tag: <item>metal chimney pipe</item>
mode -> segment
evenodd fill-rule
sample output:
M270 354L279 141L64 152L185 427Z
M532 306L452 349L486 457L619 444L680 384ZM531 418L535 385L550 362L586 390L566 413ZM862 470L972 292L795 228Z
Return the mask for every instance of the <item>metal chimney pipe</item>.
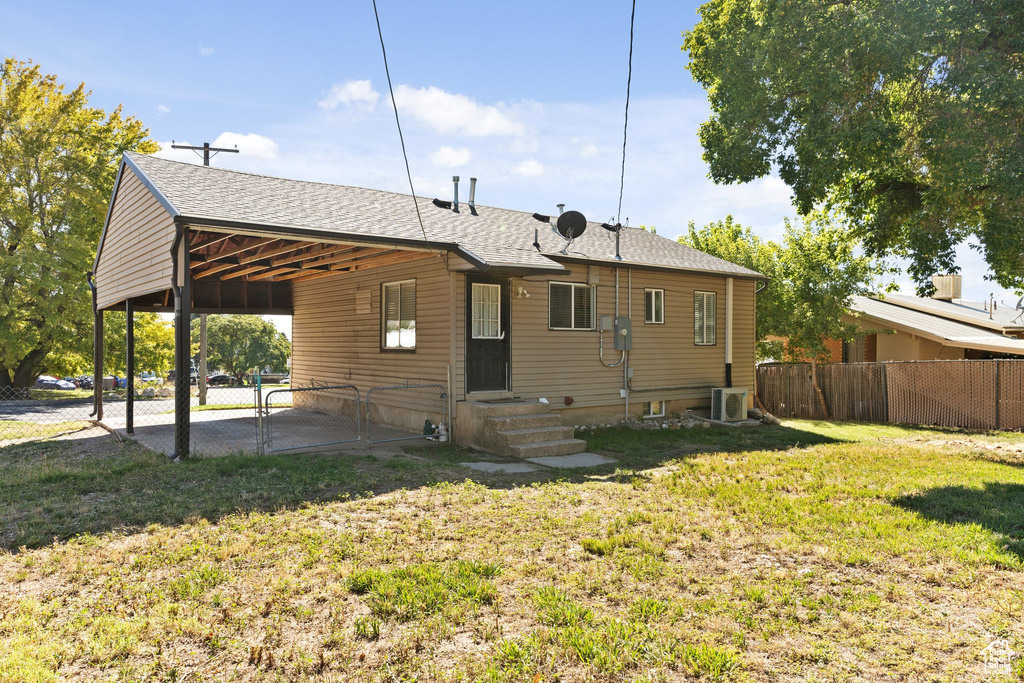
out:
M564 211L565 204L564 203L560 203L556 205L559 210L559 216L560 214L561 216Z
M453 210L458 211L459 198L458 194L459 176L453 176L454 190L454 195Z
M470 182L471 182L469 199L468 204L471 208L475 208L475 191L477 180L475 177L471 177Z

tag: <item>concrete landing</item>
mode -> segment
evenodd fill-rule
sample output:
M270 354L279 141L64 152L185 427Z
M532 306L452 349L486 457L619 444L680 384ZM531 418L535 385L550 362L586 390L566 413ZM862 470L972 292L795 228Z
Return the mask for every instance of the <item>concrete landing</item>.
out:
M615 459L609 457L587 452L576 453L578 454L533 458L528 458L526 461L549 468L569 468L592 467L616 462Z
M475 470L490 473L525 473L539 470L540 468L536 466L523 463L504 463L482 462L461 462L460 465Z

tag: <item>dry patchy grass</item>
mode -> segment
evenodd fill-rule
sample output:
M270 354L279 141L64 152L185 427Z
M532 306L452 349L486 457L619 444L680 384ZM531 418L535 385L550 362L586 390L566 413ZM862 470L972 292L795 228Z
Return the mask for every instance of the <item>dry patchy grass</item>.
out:
M919 679L960 680L983 674L978 652L997 636L1024 652L1024 467L1019 436L966 434L882 426L789 422L783 429L666 431L639 435L615 429L588 435L592 448L618 457L617 465L587 470L487 476L456 465L473 455L455 448L418 450L388 458L347 454L202 459L176 465L138 448L51 442L0 449L0 581L0 681L201 679L519 681Z

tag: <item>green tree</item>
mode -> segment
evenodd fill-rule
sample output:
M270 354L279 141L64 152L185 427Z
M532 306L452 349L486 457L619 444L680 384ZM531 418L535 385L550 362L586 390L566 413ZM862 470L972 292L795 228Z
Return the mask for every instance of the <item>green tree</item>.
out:
M817 364L828 356L827 341L831 339L852 340L858 332L857 327L843 320L853 296L871 293L879 277L888 272L881 262L858 252L858 244L848 231L823 212L814 212L803 220L792 224L787 218L782 245L762 240L729 217L698 230L691 224L688 234L679 241L716 256L756 270L772 279L758 296L756 312L759 357L769 354L779 356L779 343L767 342L766 336L785 337L783 352L789 357L806 359L811 363L813 383L825 417L830 414L817 378Z
M899 0L822 1L818 0L712 0L700 7L700 22L683 36L691 74L707 91L712 114L698 132L712 180L721 183L747 182L776 171L791 188L800 213L825 204L840 209L869 254L909 256L909 271L922 294L930 292L929 274L954 271L954 247L966 239L976 240L1001 286L1024 288L1024 222L1021 209L1024 204L1024 58L1024 6L1017 0Z
M134 317L135 355L136 372L153 371L159 376L163 378L174 365L174 330L172 322L162 319L157 313L143 313L135 312ZM114 311L105 313L104 325L105 369L108 374L124 375L126 371L126 317L123 312Z
M290 341L271 323L257 315L210 315L207 320L209 364L213 367L218 367L241 382L246 373L254 369L262 369L268 366L275 371L285 371L291 351ZM192 339L195 344L199 337L199 320L192 320Z
M158 149L138 119L122 116L120 106L108 115L90 104L83 84L67 92L54 75L43 75L37 65L6 58L0 69L0 282L0 387L29 386L45 367L51 354L57 364L77 354L88 355L91 344L91 297L85 278L94 256L121 155L126 150L152 152Z

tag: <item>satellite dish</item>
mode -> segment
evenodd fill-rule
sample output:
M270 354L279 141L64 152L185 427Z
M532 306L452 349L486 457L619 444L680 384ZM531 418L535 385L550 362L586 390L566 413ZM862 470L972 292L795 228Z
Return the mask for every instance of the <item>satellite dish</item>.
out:
M572 240L580 236L585 232L587 225L587 221L584 215L577 211L570 210L565 212L559 216L557 220L556 229L563 238L567 240Z

